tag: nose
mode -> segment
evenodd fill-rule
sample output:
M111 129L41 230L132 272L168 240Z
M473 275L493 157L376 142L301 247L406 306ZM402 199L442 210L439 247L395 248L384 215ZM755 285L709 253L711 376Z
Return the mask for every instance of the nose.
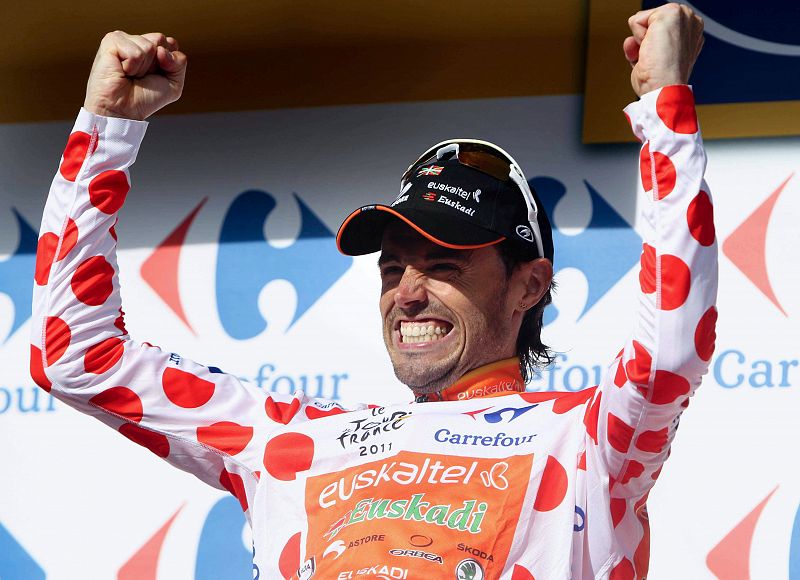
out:
M407 266L397 287L394 297L395 304L401 309L406 310L424 307L428 302L427 292L424 284L425 280L424 274L411 266Z

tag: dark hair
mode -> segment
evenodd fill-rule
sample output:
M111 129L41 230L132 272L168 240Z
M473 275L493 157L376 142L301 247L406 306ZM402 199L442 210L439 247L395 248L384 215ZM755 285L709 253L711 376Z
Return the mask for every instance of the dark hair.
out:
M555 357L550 348L541 341L541 332L543 324L543 314L545 307L552 302L552 294L555 289L555 282L551 282L550 286L539 302L524 314L516 343L516 354L520 360L520 369L523 380L527 382L536 371L549 365L554 361ZM505 267L507 277L510 278L517 265L528 260L519 256L519 252L509 242L502 242L496 246Z

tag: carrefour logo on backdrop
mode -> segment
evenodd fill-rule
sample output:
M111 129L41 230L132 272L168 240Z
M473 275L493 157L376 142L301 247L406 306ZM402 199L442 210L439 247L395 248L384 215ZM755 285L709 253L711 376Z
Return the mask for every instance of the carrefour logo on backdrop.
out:
M555 208L568 191L563 183L553 177L540 177L529 180L529 184L536 190L553 225L553 240L555 251L555 274L566 268L576 268L586 277L588 288L587 299L578 317L578 321L607 294L638 261L641 253L641 239L631 226L597 191L588 181L584 181L589 194L591 207L591 218L585 229L577 235L568 235L562 232L555 220ZM558 317L558 311L554 304L545 309L544 324L552 323Z
M334 234L298 195L294 196L300 212L300 232L292 245L281 249L271 245L264 236L264 224L277 205L273 195L259 190L246 190L235 198L224 216L218 247L216 274L217 311L224 330L233 339L244 340L259 336L268 326L258 307L258 295L268 283L280 279L288 281L297 293L297 306L288 329L299 320L350 267L353 258L339 254L333 241ZM579 319L594 306L639 260L641 240L632 228L590 184L586 182L592 208L592 216L588 225L579 235L565 235L555 226L553 233L557 254L557 269L576 268L586 276L589 291ZM159 247L142 267L142 275L189 328L177 291L177 275L164 277L160 270L166 265L155 259L159 252ZM547 212L552 216L556 205L567 193L564 185L553 177L540 177L529 181L542 198ZM162 246L181 244L192 221L201 207L202 202L165 241ZM552 306L546 310L545 324L553 322L558 316L557 308ZM165 280L175 280L175 288L165 288ZM590 254L585 251L588 246L596 250Z
M277 279L287 280L295 289L297 296L297 306L289 328L347 271L353 259L339 253L332 239L334 235L298 196L294 196L300 210L301 226L297 240L288 248L277 248L269 244L264 236L264 223L276 205L274 197L264 191L248 190L236 197L225 216L219 242L216 275L216 292L218 313L225 331L234 339L241 340L255 337L265 330L267 324L258 308L258 295L267 283Z
M800 580L800 510L796 485L778 485L745 514L745 506L750 506L755 499L749 495L737 498L726 512L722 512L718 517L732 527L709 551L706 558L706 566L719 580L726 580L758 578L786 578L788 568L788 580Z
M156 577L155 572L160 566L184 571L194 559L194 575L187 573L180 577L191 577L195 580L215 580L221 578L259 578L259 572L253 561L252 542L244 543L250 532L238 501L234 497L226 496L216 501L206 514L204 507L189 503L180 507L169 517L160 516L151 521L151 536L144 543L125 546L128 559L119 563L116 578L120 580L138 580ZM41 562L47 559L47 549L34 544L24 545L0 522L0 577L33 580L44 580L50 570L46 570ZM91 558L91 548L87 548L84 554L75 555ZM168 537L181 539L171 543L166 541ZM197 522L202 522L198 530Z

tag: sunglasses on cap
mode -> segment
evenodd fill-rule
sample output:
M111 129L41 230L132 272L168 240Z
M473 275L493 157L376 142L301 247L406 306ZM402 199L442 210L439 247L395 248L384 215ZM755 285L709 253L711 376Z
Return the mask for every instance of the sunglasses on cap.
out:
M471 139L454 139L441 142L430 148L408 167L401 179L401 188L405 187L410 178L419 167L439 160L457 158L460 164L470 167L501 181L512 181L521 192L527 208L527 218L536 243L539 256L545 256L541 232L538 220L538 207L528 184L519 166L513 158L501 148L487 141Z

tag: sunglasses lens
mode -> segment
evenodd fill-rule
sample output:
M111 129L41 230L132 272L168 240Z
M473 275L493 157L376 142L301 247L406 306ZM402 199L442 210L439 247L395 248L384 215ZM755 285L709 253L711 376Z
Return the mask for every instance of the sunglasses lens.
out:
M463 165L471 167L502 181L508 181L510 173L510 166L508 161L487 153L480 151L464 151L459 153L458 158Z

